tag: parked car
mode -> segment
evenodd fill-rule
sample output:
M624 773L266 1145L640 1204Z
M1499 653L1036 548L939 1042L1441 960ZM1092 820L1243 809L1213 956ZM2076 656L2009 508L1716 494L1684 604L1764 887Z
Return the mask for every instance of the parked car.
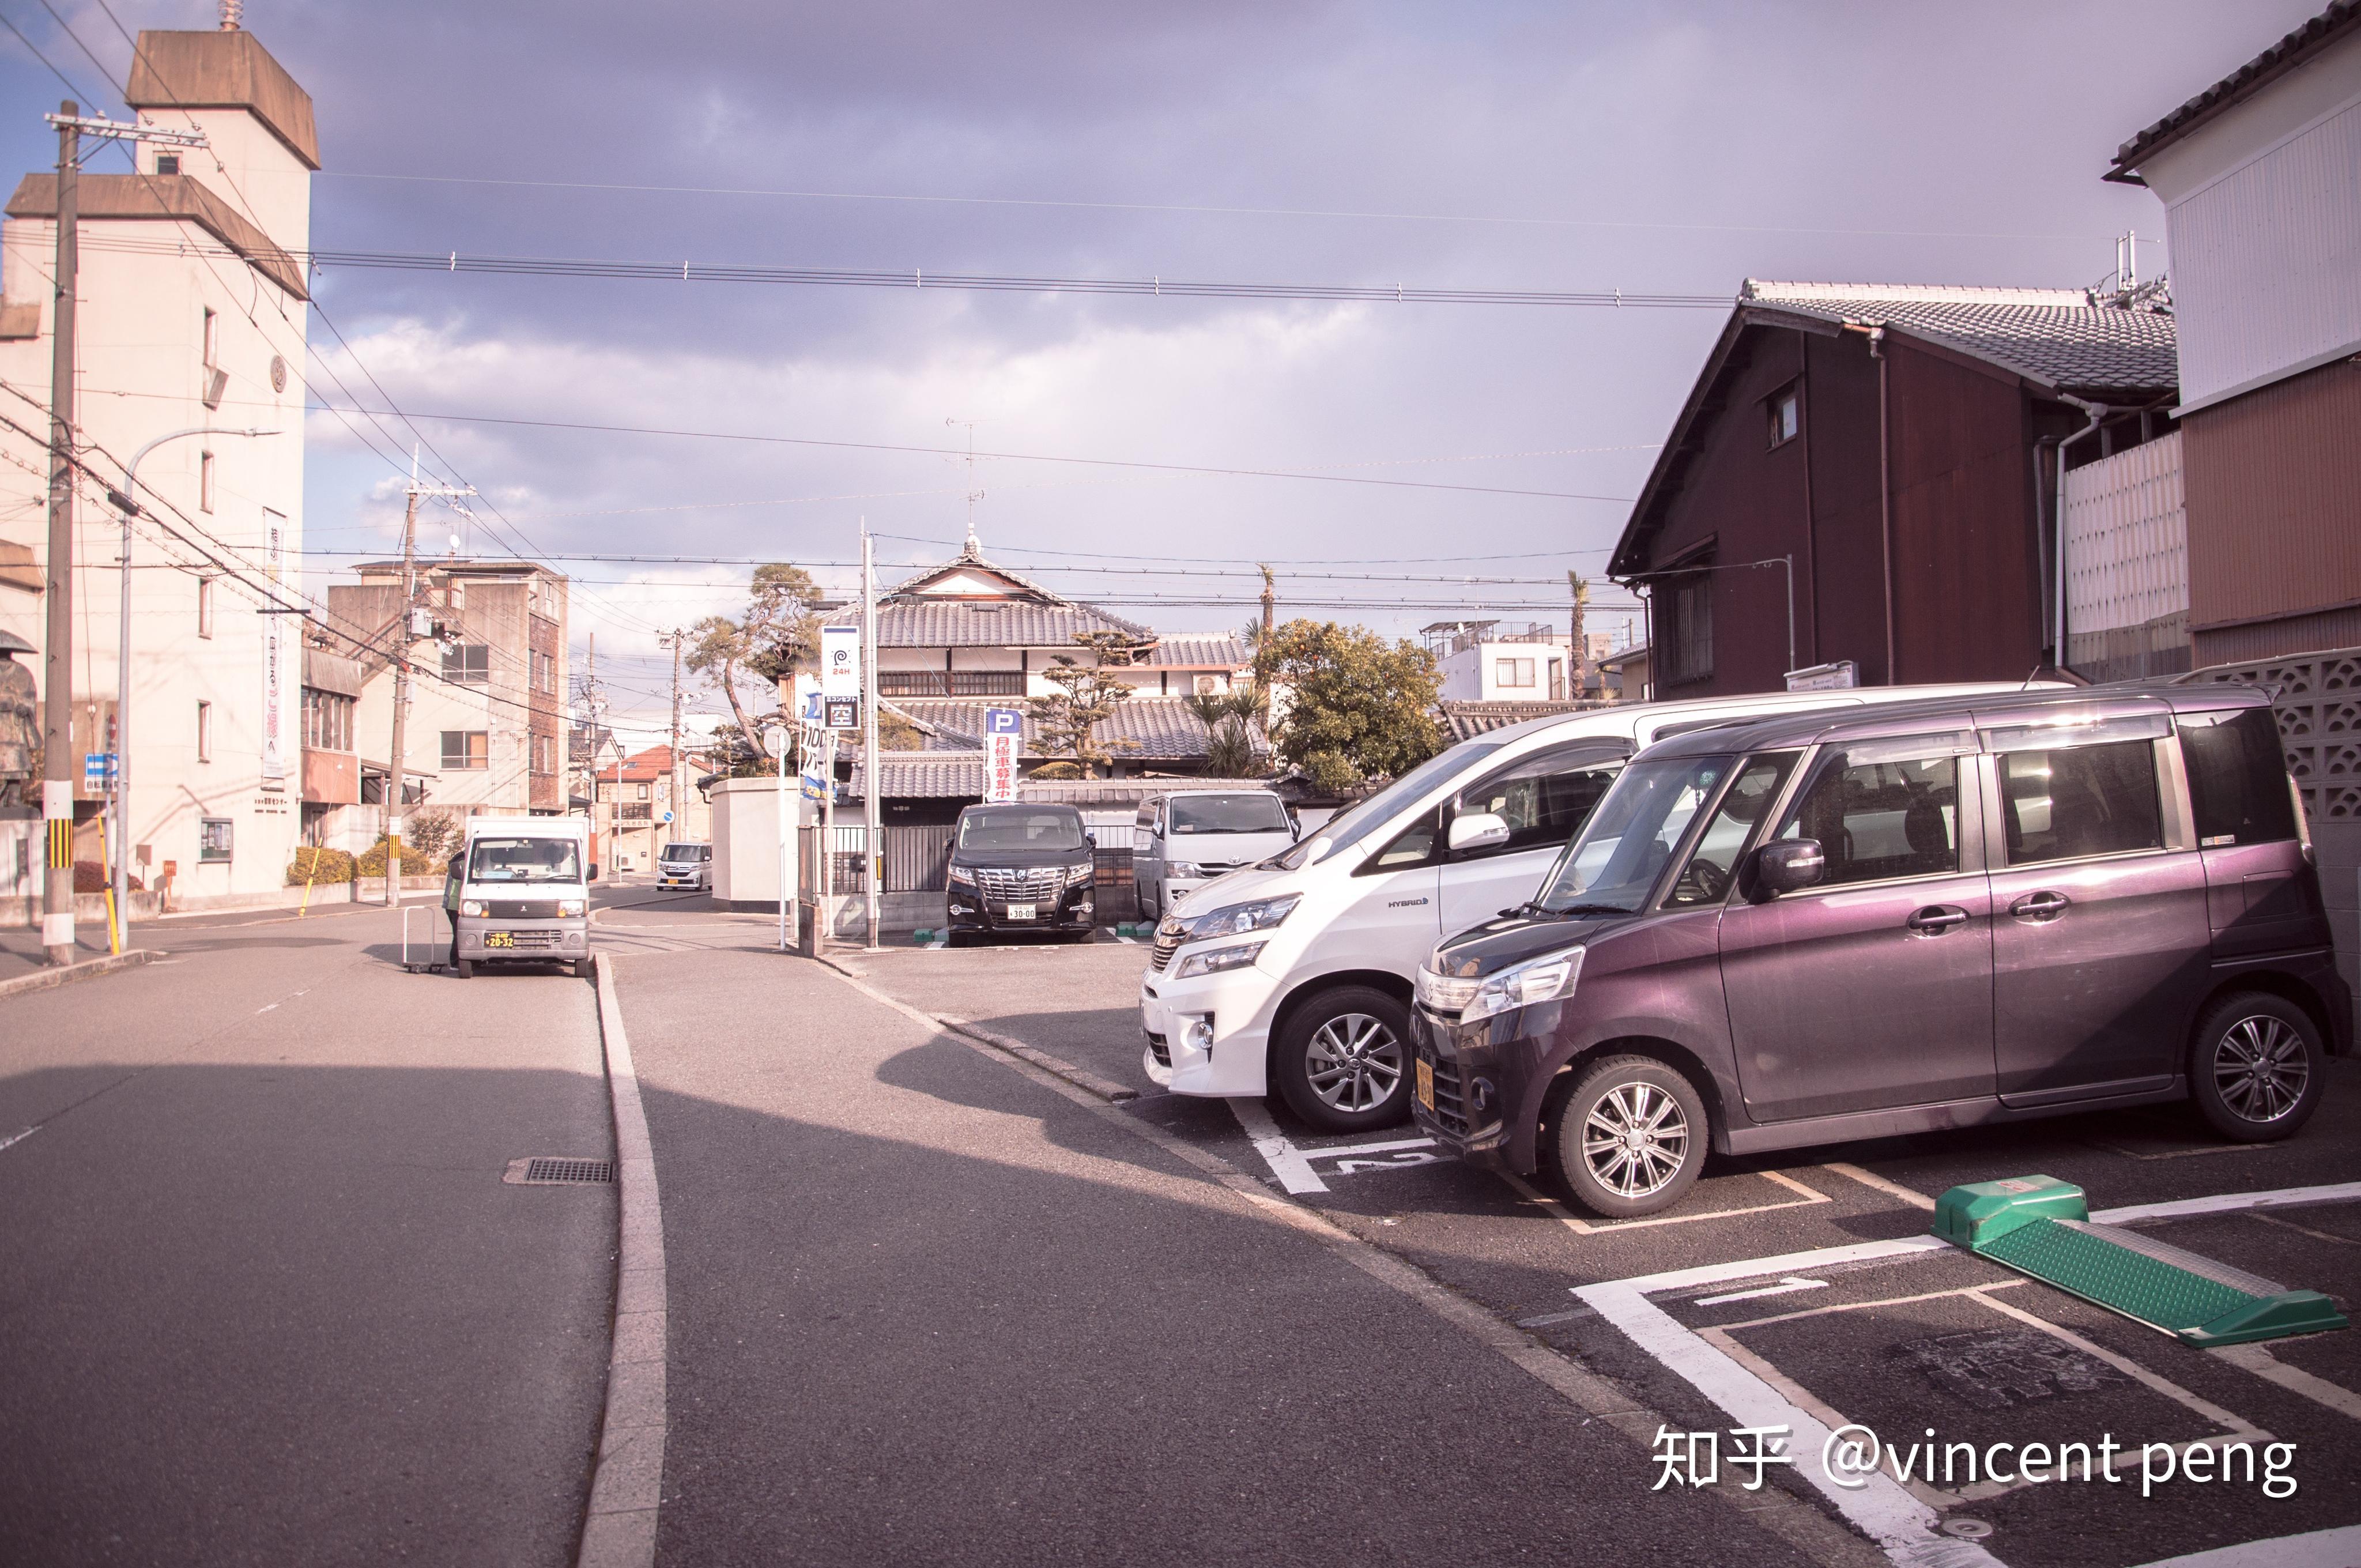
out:
M961 810L952 839L948 872L948 940L986 933L1054 932L1071 941L1088 938L1095 924L1095 849L1079 811L1071 806L1047 804L974 805Z
M659 888L710 889L712 846L708 843L676 841L662 848L657 861L657 884Z
M1299 835L1295 820L1279 796L1269 790L1176 791L1147 800L1139 806L1134 832L1133 861L1135 890L1141 916L1151 920L1205 883L1260 861L1292 846Z
M478 965L517 961L562 962L577 976L588 973L588 883L598 876L598 867L588 863L588 819L575 817L477 817L467 819L466 843L446 871L445 904L453 924L451 964L458 978L472 978Z
M2319 1103L2326 1056L2352 1050L2352 1001L2337 971L2302 811L2266 698L2243 687L2099 689L1773 718L1662 740L1629 765L1525 907L1441 942L1418 977L1414 1113L1421 1128L1471 1162L1520 1175L1546 1165L1593 1212L1624 1217L1666 1208L1694 1182L1708 1149L1741 1154L2191 1098L2221 1136L2245 1142L2291 1136Z
M1235 872L1176 903L1159 925L1139 994L1147 1073L1179 1094L1261 1097L1275 1082L1297 1113L1324 1131L1361 1131L1408 1119L1412 978L1437 941L1525 901L1635 751L1671 731L1783 711L1853 708L1928 696L2017 693L2013 685L1851 689L1609 707L1532 720L1468 740L1427 762L1260 866Z

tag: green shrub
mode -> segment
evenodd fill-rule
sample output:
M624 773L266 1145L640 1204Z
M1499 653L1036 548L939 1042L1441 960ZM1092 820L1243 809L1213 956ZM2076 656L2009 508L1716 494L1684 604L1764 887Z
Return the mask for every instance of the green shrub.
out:
M444 862L435 859L405 839L401 852L401 874L405 876L423 876L438 874L444 870ZM357 859L355 874L357 879L382 878L387 872L387 847L385 839L381 834L371 848Z
M306 846L299 848L286 875L287 885L346 883L354 880L355 859L349 852L339 850Z

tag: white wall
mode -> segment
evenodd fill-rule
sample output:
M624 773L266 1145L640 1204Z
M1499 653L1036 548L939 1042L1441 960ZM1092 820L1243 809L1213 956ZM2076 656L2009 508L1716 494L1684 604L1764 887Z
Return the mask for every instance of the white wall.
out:
M2162 152L2138 170L2165 204L2184 409L2202 406L2361 350L2361 34L2355 33Z
M774 905L780 896L780 791L774 779L729 779L717 782L712 790L713 898L721 901ZM806 818L807 809L791 779L785 792L790 829ZM785 864L787 895L792 898L796 881L795 845L790 838Z
M2188 554L2180 431L2066 474L2067 561L2070 631L2080 634L2137 626L2189 609Z

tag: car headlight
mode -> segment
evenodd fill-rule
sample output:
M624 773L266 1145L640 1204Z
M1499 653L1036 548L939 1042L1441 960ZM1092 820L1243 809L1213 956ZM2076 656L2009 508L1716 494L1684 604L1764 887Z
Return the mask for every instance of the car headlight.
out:
M1167 863L1167 873L1170 878L1187 880L1195 880L1202 878L1206 872L1199 863L1175 861Z
M558 905L560 917L573 917L584 916L586 910L586 900L561 900Z
M1095 875L1095 865L1093 861L1086 861L1067 867L1065 873L1067 885L1071 886L1088 883Z
M1249 966L1255 961L1267 944L1261 941L1213 948L1192 954L1183 959L1175 978L1183 979L1223 972Z
M1418 1002L1431 1011L1442 1014L1456 1014L1466 1008L1481 982L1475 978L1446 976L1422 967L1414 975L1414 987Z
M949 880L952 883L974 886L976 881L973 870L952 863L949 869Z
M468 917L483 917L486 912L485 906L481 902L469 900L461 902L460 914Z
M1538 1003L1561 999L1574 992L1586 949L1578 946L1521 962L1488 976L1477 982L1461 1014L1461 1022L1467 1023Z
M1270 929L1282 923L1301 901L1301 894L1287 894L1280 897L1226 905L1200 916L1169 917L1165 926L1185 940Z

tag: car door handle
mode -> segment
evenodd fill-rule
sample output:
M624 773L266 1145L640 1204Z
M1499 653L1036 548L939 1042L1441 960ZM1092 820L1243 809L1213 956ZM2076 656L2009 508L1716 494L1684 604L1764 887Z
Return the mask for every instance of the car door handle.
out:
M1910 929L1930 935L1939 935L1966 921L1971 917L1965 910L1951 906L1936 905L1923 908L1914 913L1905 922Z
M2040 921L2054 919L2067 909L2069 902L2064 896L2052 892L2041 892L2024 895L2010 905L2008 914L2018 918Z

